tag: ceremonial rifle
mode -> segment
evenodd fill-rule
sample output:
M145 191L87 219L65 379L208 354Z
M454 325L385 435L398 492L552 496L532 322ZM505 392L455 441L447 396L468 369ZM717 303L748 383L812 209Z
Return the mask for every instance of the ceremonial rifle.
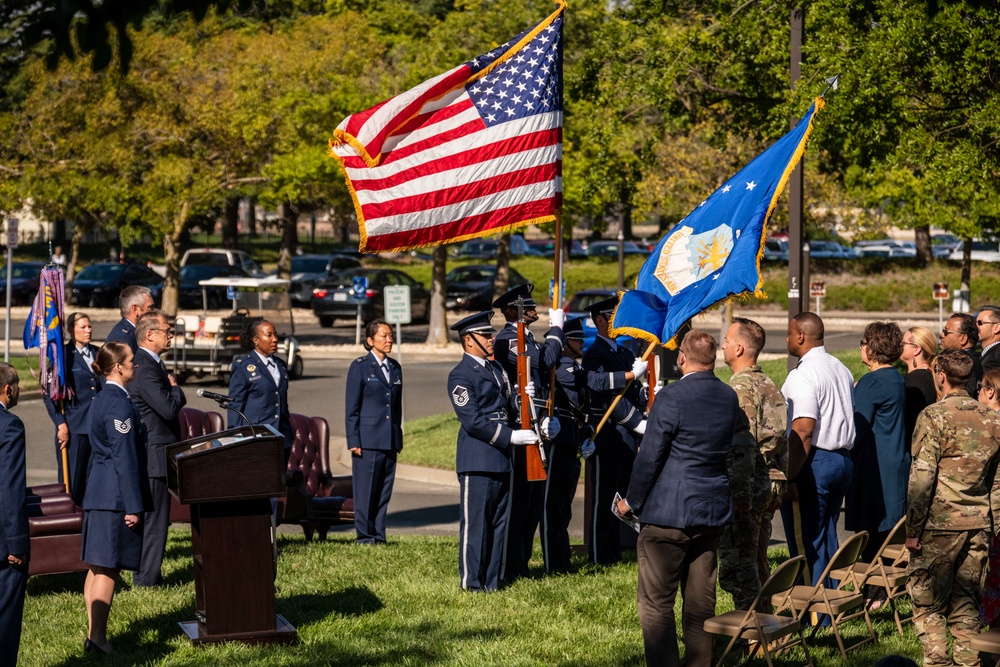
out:
M617 395L606 411L600 422L596 428L592 439L595 440L598 434L610 417L614 409L622 399L627 392L635 378L627 382L621 393ZM643 361L647 361L649 356L654 350L657 343L651 342L644 353L641 358Z
M530 369L530 361L526 349L526 342L523 301L520 297L517 301L518 314L517 327L517 380L521 402L520 417L521 430L532 430L532 419L534 411L534 403L526 392L527 383L531 380ZM542 442L536 419L535 431L539 438L537 446L530 445L526 446L526 476L528 481L543 481L547 478L543 458Z

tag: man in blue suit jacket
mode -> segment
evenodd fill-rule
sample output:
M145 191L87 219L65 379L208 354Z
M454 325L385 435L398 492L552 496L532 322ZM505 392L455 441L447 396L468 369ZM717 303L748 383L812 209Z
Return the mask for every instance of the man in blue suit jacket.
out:
M122 319L114 325L106 337L105 342L115 341L125 343L135 352L137 348L136 323L141 316L151 310L155 306L151 291L147 287L134 285L124 288L119 297L119 306Z
M19 377L12 365L0 361L0 660L5 664L16 664L18 653L28 569L29 535L26 499L25 431L21 420L8 411L17 404L19 393Z
M627 516L637 515L642 525L637 543L638 577L637 606L643 634L646 660L649 665L679 665L679 658L673 609L679 581L684 585L683 627L686 650L686 664L690 667L711 666L713 638L703 630L703 622L715 614L716 554L720 535L732 515L727 463L736 433L742 423L743 435L748 436L735 391L713 375L717 345L713 337L704 331L691 330L682 341L677 363L684 376L657 393L632 471L632 478L625 498L618 503L618 511Z
M160 310L153 310L139 317L136 327L138 346L135 358L135 374L127 389L147 429L147 469L153 509L145 514L141 566L134 579L134 586L155 586L161 583L161 569L169 523L170 497L166 481L167 471L165 446L182 440L179 414L186 401L184 394L174 378L168 374L160 359L160 353L169 348L173 332L165 315Z

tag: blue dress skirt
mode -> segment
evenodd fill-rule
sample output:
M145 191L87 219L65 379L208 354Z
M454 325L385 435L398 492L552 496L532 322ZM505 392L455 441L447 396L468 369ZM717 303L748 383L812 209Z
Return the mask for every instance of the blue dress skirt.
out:
M142 547L143 524L142 520L135 528L129 528L124 521L125 513L120 511L106 510L84 510L84 518L82 536L81 560L88 564L105 568L135 570L139 569Z

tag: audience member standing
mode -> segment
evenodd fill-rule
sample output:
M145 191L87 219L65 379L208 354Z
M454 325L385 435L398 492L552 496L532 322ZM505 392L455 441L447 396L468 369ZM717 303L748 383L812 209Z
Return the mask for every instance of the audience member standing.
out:
M386 544L385 520L394 482L397 454L403 447L402 418L402 377L400 363L387 356L392 350L393 340L392 328L383 319L375 319L367 324L364 346L370 353L358 358L348 368L345 397L345 414L347 446L352 455L353 496L355 512L356 542L364 544Z
M918 419L914 436L914 457L909 479L906 526L906 546L910 552L907 587L913 605L915 629L923 649L925 665L979 665L979 653L970 645L981 629L979 613L981 587L987 562L992 519L1000 510L994 488L1000 441L1000 414L965 394L964 388L972 371L972 360L960 350L946 349L936 358L935 370L944 392L943 400L926 408ZM953 659L949 651L949 630L954 640Z
M294 435L291 425L287 396L288 382L288 372L284 361L277 357L278 338L274 326L266 320L259 318L249 321L240 338L241 347L249 353L234 360L231 367L229 395L234 401L227 413L227 428L235 428L243 425L243 420L237 411L242 412L253 425L269 425L284 436L284 453L286 465L289 458Z
M731 517L731 500L727 476L727 462L738 425L747 430L736 393L714 375L717 342L706 332L691 330L682 340L677 363L684 377L658 391L649 418L649 424L636 457L629 488L617 508L624 516L636 515L642 525L637 544L638 575L637 602L647 664L672 667L680 664L674 612L678 584L683 588L683 630L685 645L685 664L689 667L709 667L712 663L713 637L704 630L704 622L715 614L717 559L717 547L723 528Z
M0 361L0 660L3 664L16 665L21 634L30 545L26 498L26 446L25 429L19 417L9 411L16 406L19 396L19 377L13 366Z
M942 349L959 349L966 353L973 362L972 370L968 377L966 389L971 398L977 395L977 385L982 376L982 368L979 355L974 352L979 339L978 329L976 325L976 319L968 313L954 313L946 323L941 333L940 341Z
M798 366L790 372L782 388L788 407L789 434L788 489L781 507L782 520L791 556L805 555L807 559L807 585L814 585L839 545L837 526L841 507L851 481L853 466L850 455L856 436L853 415L853 377L845 365L824 350L824 324L816 314L805 312L797 315L790 322L786 341L789 354L799 358Z
M43 392L43 400L49 415L56 427L56 447L59 482L64 484L61 450L67 450L71 495L77 506L82 505L91 453L89 441L90 421L90 409L100 389L100 384L92 366L99 348L91 344L92 326L89 318L85 313L73 312L66 319L67 341L64 351L66 385L72 390L73 396L58 405Z
M150 289L143 286L134 285L124 288L119 297L119 306L122 319L114 325L106 337L105 342L125 342L135 353L137 345L135 331L136 323L140 317L154 307L154 302Z
M170 496L166 481L167 471L165 447L182 440L179 414L186 401L185 395L173 376L167 373L159 355L169 348L174 333L165 315L160 311L154 309L141 316L137 322L136 333L138 348L136 353L134 378L127 386L132 400L140 414L147 431L147 470L152 509L145 515L141 564L134 578L134 586L156 586L162 582L161 569L169 524Z
M909 328L904 334L900 359L906 364L907 372L904 378L904 385L906 390L905 419L905 437L908 448L912 440L912 436L917 417L924 408L938 400L937 391L931 369L937 353L937 339L930 330L918 326Z
M982 347L980 359L981 378L983 373L991 370L1000 369L1000 307L989 305L983 307L977 315L976 322L979 341Z
M856 438L852 453L854 474L846 505L845 526L849 531L869 531L869 539L862 557L870 563L890 531L906 511L906 493L910 464L910 444L905 438L905 411L906 393L903 377L893 365L902 352L902 333L895 322L873 322L867 326L860 344L862 361L870 371L860 378L854 390L854 415Z
M104 387L93 403L90 435L92 462L83 506L84 512L81 559L90 566L83 591L88 618L88 636L83 645L87 652L112 653L112 647L107 638L107 623L119 573L122 568L134 570L139 569L142 550L142 514L150 508L146 460L146 429L124 386L134 377L133 353L127 344L113 341L104 345L98 353L94 368L105 378Z
M981 597L980 619L992 628L1000 616L1000 535L995 526L990 544L987 573ZM978 400L995 412L1000 412L1000 368L984 372L979 393ZM997 519L994 515L994 527Z
M736 609L747 610L771 573L767 553L774 514L785 492L788 459L787 442L787 406L778 388L757 363L758 355L765 345L766 337L764 329L753 320L736 317L728 328L722 347L724 361L733 372L729 384L737 394L740 406L748 420L752 448L748 451L737 445L734 449L729 474L735 517L726 527L719 543L719 585L732 595ZM748 460L736 460L742 456Z

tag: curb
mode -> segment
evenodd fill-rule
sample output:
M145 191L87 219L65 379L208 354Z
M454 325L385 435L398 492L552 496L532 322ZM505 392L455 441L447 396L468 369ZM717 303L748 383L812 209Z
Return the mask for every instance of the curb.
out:
M395 475L397 479L452 488L460 488L456 473L451 470L444 470L405 464L397 464ZM351 455L346 445L346 436L331 436L330 448L339 448L340 453L337 459L338 463L350 470L352 466Z

